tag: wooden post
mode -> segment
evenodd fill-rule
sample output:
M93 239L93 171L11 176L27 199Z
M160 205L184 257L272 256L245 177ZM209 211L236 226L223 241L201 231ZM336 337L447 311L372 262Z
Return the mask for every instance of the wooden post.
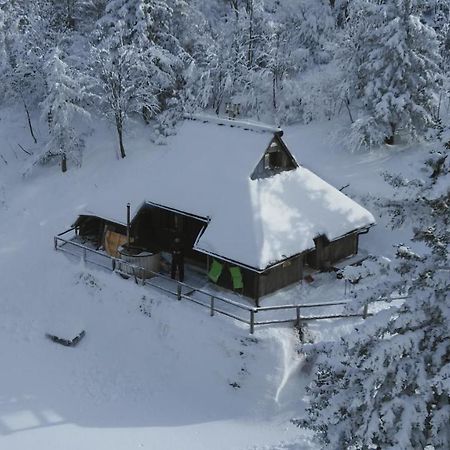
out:
M112 263L112 271L115 272L116 268L116 262L115 258L113 258L111 259Z
M181 296L182 288L181 283L180 285L178 282L177 287L177 297L179 301L183 298Z
M210 316L214 316L215 311L214 308L214 296L211 296L210 299Z
M300 306L296 306L296 326L299 330L301 326L300 310Z
M250 334L254 334L255 316L255 311L252 309L250 312Z
M58 238L54 237L54 249L57 250L58 248L57 243L57 239Z
M295 325L298 331L298 335L301 343L305 342L304 341L304 332L302 328L301 317L300 311L300 307L298 304L296 307L296 325Z
M368 305L367 303L364 307L363 312L363 318L366 319L368 315Z

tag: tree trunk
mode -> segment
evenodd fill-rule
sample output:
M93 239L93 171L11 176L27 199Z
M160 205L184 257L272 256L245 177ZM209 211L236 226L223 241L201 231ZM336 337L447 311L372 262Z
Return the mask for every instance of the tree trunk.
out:
M249 67L250 69L253 64L253 38L254 40L253 31L254 11L253 0L248 0L247 5L247 11L249 15L249 30L248 51L248 55L247 57L248 61L248 69Z
M119 139L119 141L120 155L122 159L126 157L126 155L123 143L123 121L121 117L117 114L116 115L116 127Z
M142 116L144 120L147 125L149 124L152 116L151 112L148 107L144 105L142 108Z
M62 153L61 158L61 169L64 174L67 170L67 161L66 154L64 153Z
M66 5L66 13L65 24L68 29L73 30L75 29L74 7L74 0L67 0Z
M272 85L272 99L274 111L276 112L277 108L277 77L275 73L273 74Z
M385 138L384 143L385 141L385 144L389 145L393 145L394 143L394 135L392 135L390 136Z
M119 140L120 154L122 159L126 157L126 155L123 143L123 133L121 128L119 129L118 130Z
M348 96L346 96L345 100L344 100L346 108L348 112L350 120L353 125L354 121L350 108L350 102L348 98Z
M30 116L29 111L27 107L26 103L22 95L22 98L23 102L27 117L28 125L30 133L33 139L35 144L37 143L37 139L36 139L32 125Z
M394 145L394 139L396 128L396 124L392 123L390 123L391 128L392 132L392 134L391 135L386 137L385 140L385 144L392 145Z

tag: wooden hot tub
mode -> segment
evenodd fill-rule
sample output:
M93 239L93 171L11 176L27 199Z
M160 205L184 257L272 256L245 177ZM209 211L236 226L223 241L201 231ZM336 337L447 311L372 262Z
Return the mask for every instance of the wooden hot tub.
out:
M147 278L154 276L154 273L159 273L161 260L159 252L151 252L138 247L132 246L124 245L118 247L118 255L120 259L128 263L143 269L143 274L141 270L137 270L136 275L140 277ZM130 275L134 275L132 267L124 264L120 264L120 260L117 262L121 271Z

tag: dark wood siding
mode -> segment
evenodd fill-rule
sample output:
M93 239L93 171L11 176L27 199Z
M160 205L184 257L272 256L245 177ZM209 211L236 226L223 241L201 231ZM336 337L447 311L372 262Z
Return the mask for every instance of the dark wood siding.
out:
M277 290L299 281L303 279L303 254L302 254L288 260L258 275L259 279L259 297L269 294Z
M154 206L147 205L141 209L133 220L131 232L131 236L135 241L136 245L154 251L163 251L170 252L172 248L175 237L180 237L182 241L186 258L199 262L206 266L206 256L192 249L197 238L206 224L202 221L186 215Z
M245 268L241 268L244 286L242 294L255 300L257 304L260 298L296 282L302 281L304 263L315 269L324 269L345 258L356 254L358 250L358 233L356 232L330 242L324 235L315 239L316 249L289 259L261 273ZM182 239L187 261L195 263L206 269L210 266L211 258L193 249L194 244L207 223L199 219L152 205L146 205L141 209L133 220L131 228L131 237L136 245L152 251L171 251L174 239L178 236ZM126 234L126 227L95 216L80 216L75 225L77 230L80 235L101 245L105 226L112 230L122 234ZM227 289L234 290L230 270L235 264L216 258L223 266L223 270L217 284Z
M341 238L330 242L323 235L315 239L316 249L308 253L306 257L306 262L310 267L318 269L325 269L330 267L335 263L345 258L356 254L358 250L358 233L352 233Z
M328 257L331 262L334 263L345 258L353 255L357 253L358 249L358 234L355 233L347 236L339 240L332 242L329 247L328 252Z
M299 255L261 273L259 273L245 268L241 268L244 286L243 295L253 299L258 305L260 297L262 297L301 280L303 276L303 255ZM217 282L218 285L226 289L233 290L232 278L228 269L235 265L218 258L214 258L223 265L223 270L221 275Z
M103 236L105 229L106 224L109 230L113 231L120 234L126 234L126 227L120 224L113 222L94 216L87 216L83 215L78 218L74 225L78 235L93 243L99 248L103 243Z

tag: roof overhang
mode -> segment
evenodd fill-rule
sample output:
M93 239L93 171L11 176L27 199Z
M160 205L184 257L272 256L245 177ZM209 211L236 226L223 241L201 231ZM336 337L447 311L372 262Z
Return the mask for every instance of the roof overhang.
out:
M87 217L97 218L102 220L122 226L126 227L126 223L124 222L119 221L116 219L112 219L111 217L103 216L103 215L90 212L84 212L80 214L79 214L76 220L71 226L72 227L76 227L82 218Z
M301 252L291 255L267 265L265 268L257 268L208 250L202 249L198 244L207 226L210 222L211 218L207 216L202 216L184 211L164 205L149 201L144 201L136 211L131 223L134 221L143 207L147 206L159 208L201 221L205 224L198 235L194 244L193 249L205 255L218 258L229 263L254 272L261 274L269 270L279 266L288 261L296 258L315 249L315 247L312 247ZM126 224L115 219L89 212L85 212L78 216L77 220L73 223L72 227L77 226L81 218L86 217L90 217L97 218L126 227ZM363 227L361 227L331 240L330 243L334 242L353 234L366 234L372 226L376 225L375 222Z
M132 221L134 221L137 216L139 211L145 206L149 206L158 208L162 209L179 214L184 216L193 218L203 222L208 223L210 222L210 217L206 216L202 216L185 211L175 208L164 205L149 201L145 201L137 211Z

